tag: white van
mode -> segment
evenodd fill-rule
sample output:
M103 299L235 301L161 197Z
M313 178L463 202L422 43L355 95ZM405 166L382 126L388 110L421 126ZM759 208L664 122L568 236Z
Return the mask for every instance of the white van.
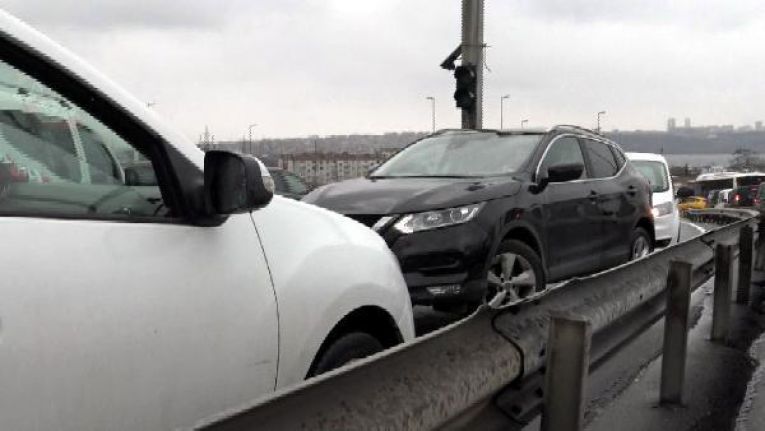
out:
M633 166L647 178L651 184L656 246L663 247L679 241L680 233L680 220L679 211L674 201L674 190L668 165L666 160L661 154L631 152L626 154Z
M725 208L729 206L733 189L723 189L725 190L720 190L719 195L714 207L717 208Z
M381 237L360 223L314 206L273 195L271 178L257 158L221 151L204 152L163 123L152 111L61 47L0 10L0 314L0 430L183 430L309 378L414 337L411 302L398 262Z

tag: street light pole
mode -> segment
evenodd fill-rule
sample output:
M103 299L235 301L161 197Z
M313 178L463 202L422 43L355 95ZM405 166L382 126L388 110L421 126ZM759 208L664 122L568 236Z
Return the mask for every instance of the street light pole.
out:
M521 121L521 128L524 128L525 124L530 120L527 119L525 119Z
M252 154L252 128L258 125L255 123L248 125L248 139L249 153Z
M501 97L500 104L501 105L500 110L500 130L503 129L503 125L504 107L504 100L510 98L510 95L505 95Z
M427 96L426 99L431 101L432 124L432 131L434 134L435 130L435 98L432 96Z
M601 115L605 115L606 113L606 111L599 111L597 114L597 132L600 133L601 131Z

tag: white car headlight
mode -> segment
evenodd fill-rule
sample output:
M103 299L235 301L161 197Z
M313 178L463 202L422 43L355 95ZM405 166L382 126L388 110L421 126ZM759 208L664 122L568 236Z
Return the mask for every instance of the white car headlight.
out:
M659 204L653 207L652 212L652 213L654 217L658 217L672 213L673 209L673 205L672 202L664 202L666 203Z
M406 234L465 223L473 219L485 203L479 203L465 206L425 212L405 215L397 222L395 223L394 228L400 232Z

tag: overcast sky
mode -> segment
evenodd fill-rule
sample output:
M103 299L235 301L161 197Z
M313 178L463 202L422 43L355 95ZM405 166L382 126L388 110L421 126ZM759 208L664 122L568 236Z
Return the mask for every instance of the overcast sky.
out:
M0 0L0 5L74 51L143 100L156 103L154 108L195 141L207 124L218 140L241 139L253 122L255 138L418 130L430 129L430 105L425 96L436 96L437 127L458 127L460 115L452 100L453 77L437 66L460 41L460 0L97 0ZM485 75L485 127L499 127L500 95L511 95L505 106L505 126L517 126L523 118L535 127L566 123L595 127L595 112L605 109L604 129L664 129L668 117L691 118L694 124L750 124L765 117L765 3L761 0L589 0L486 0L485 36L489 71Z

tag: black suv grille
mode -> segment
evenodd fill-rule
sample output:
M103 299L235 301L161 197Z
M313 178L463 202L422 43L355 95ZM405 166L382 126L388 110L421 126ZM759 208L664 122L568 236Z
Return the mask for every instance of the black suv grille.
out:
M347 216L371 228L382 216L380 215L365 215L351 214Z

